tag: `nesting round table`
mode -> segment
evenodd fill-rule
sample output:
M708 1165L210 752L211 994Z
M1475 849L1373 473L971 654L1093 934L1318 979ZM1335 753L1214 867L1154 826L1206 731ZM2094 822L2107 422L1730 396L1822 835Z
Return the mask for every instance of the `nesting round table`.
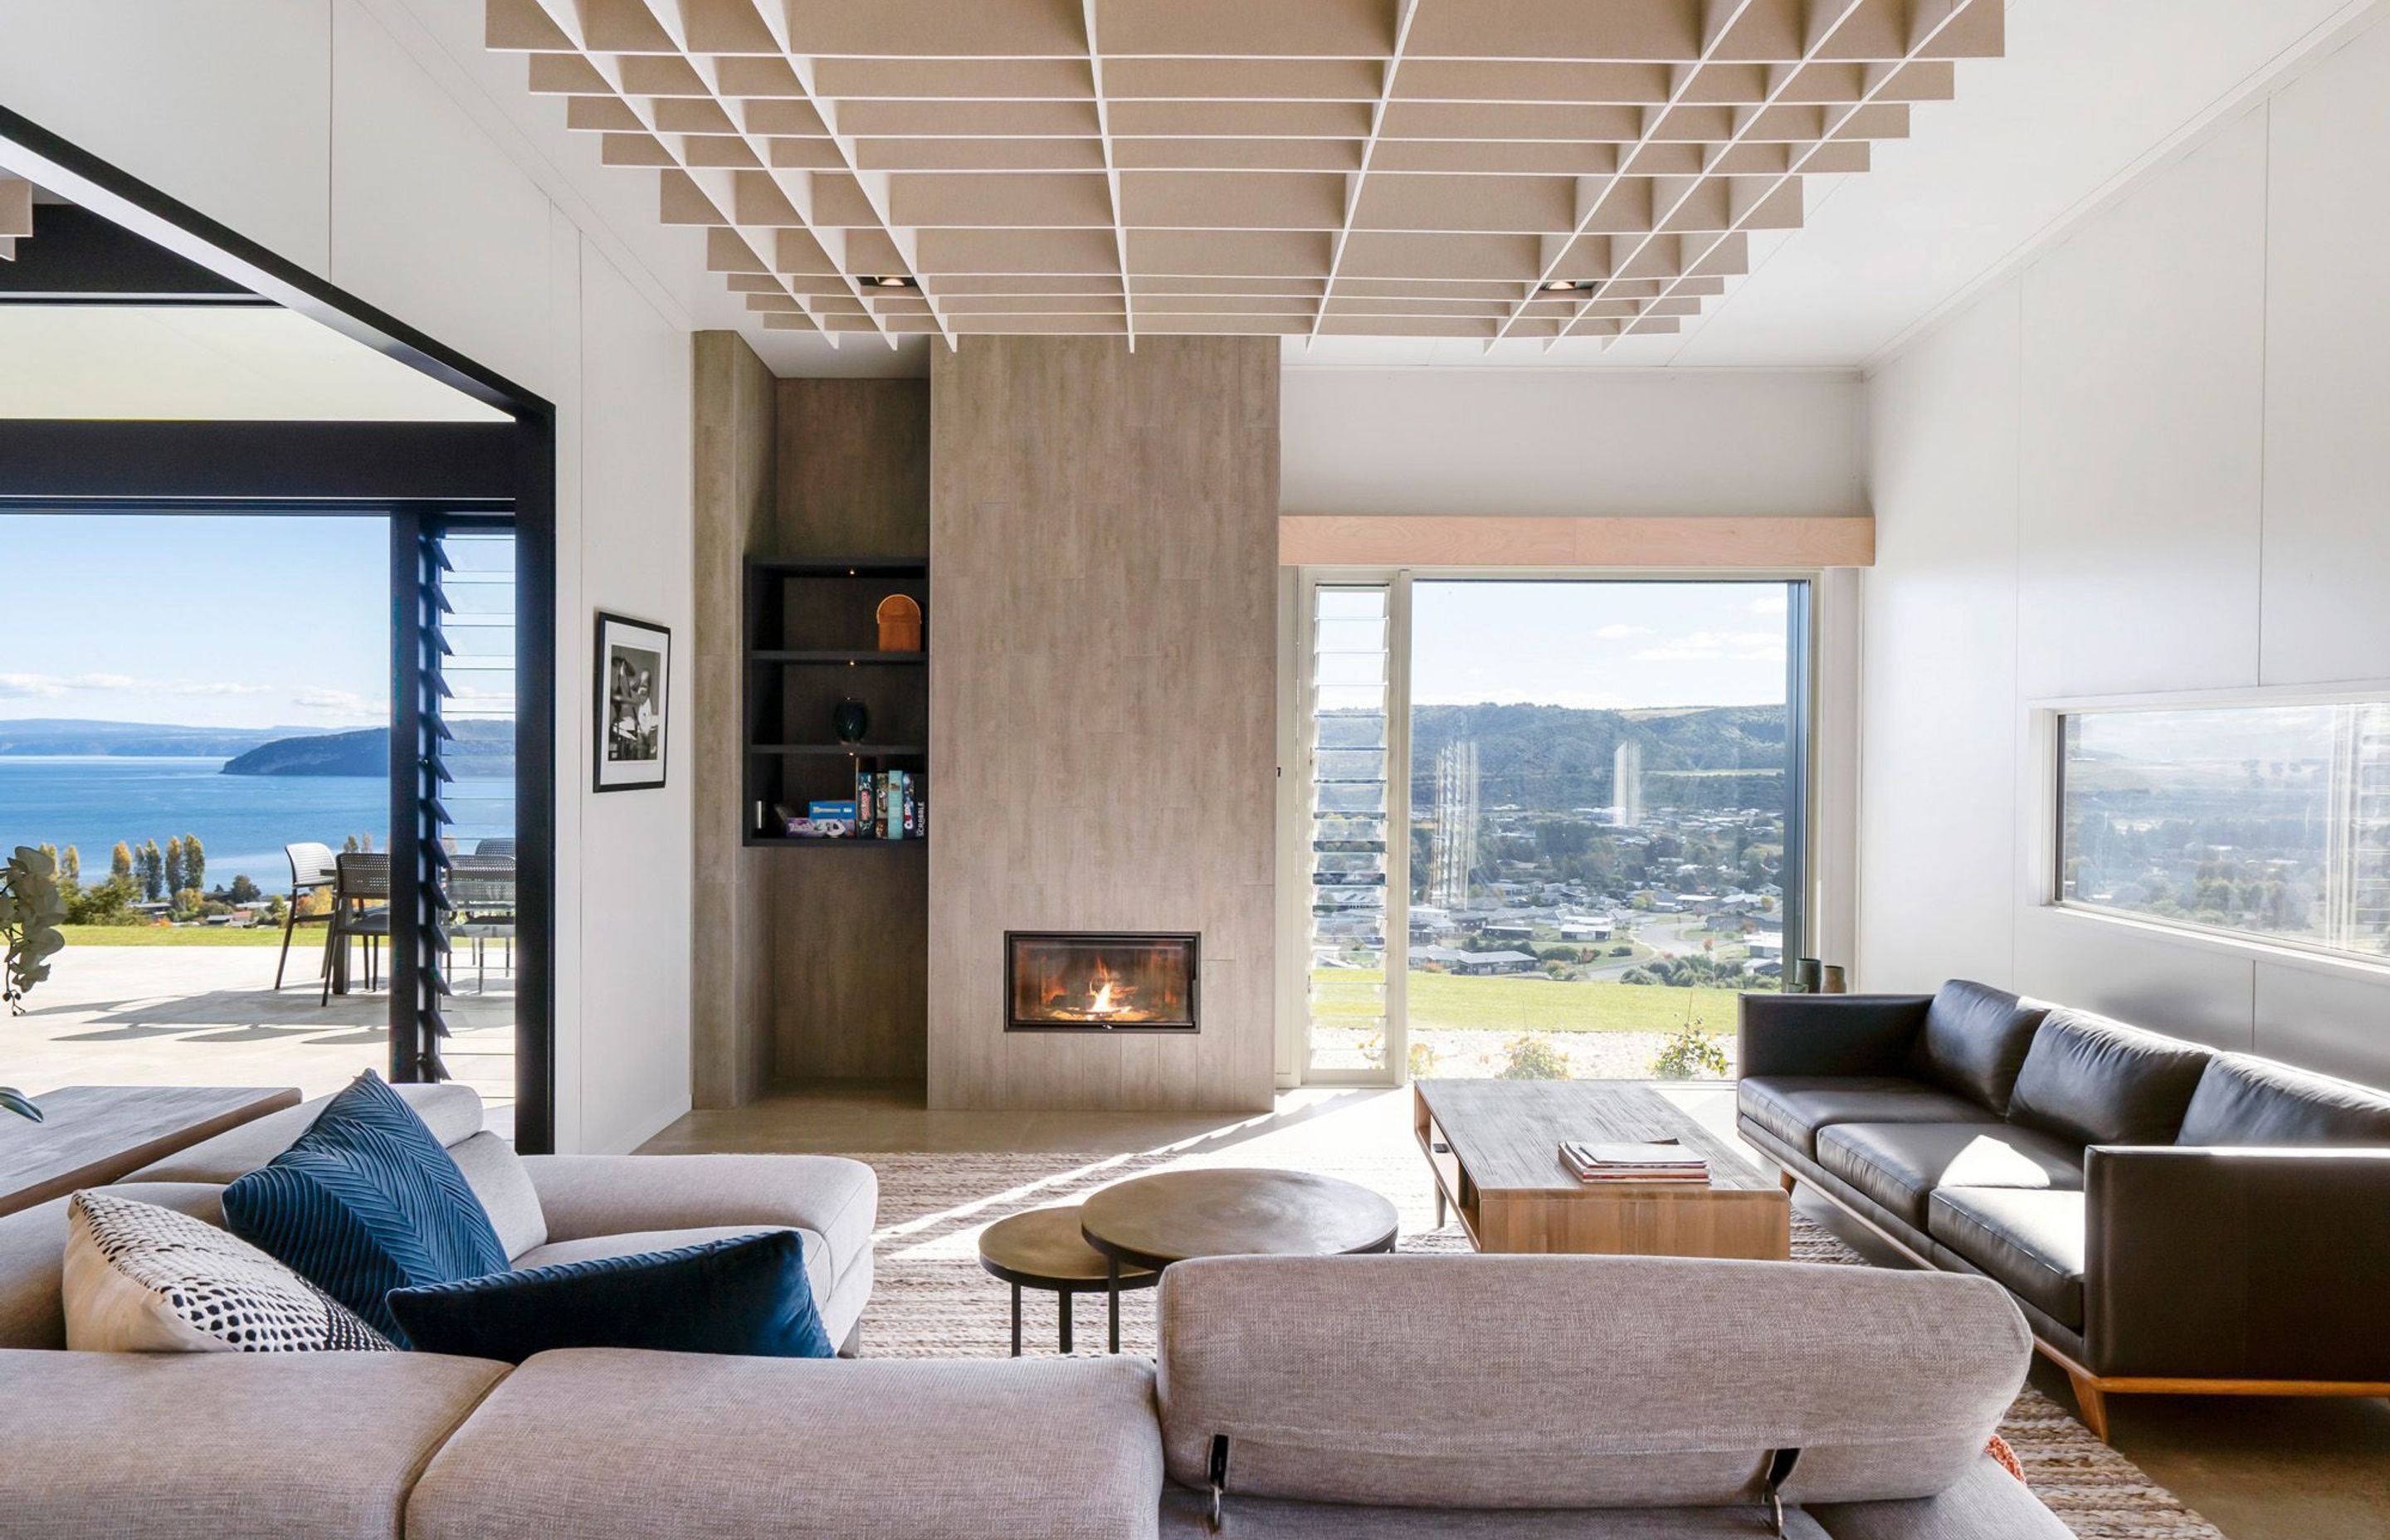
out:
M1028 1211L996 1222L982 1232L978 1245L982 1267L1011 1287L1011 1354L1019 1357L1022 1350L1022 1290L1050 1290L1059 1294L1059 1349L1065 1354L1072 1353L1074 1297L1083 1292L1107 1293L1110 1351L1119 1352L1119 1295L1122 1290L1151 1287L1159 1281L1159 1271L1137 1269L1113 1278L1110 1259L1088 1244L1081 1232L1078 1205Z
M1326 1255L1391 1251L1397 1241L1398 1213L1385 1197L1351 1182L1297 1172L1242 1169L1202 1169L1162 1173L1120 1182L1091 1196L1081 1206L1034 1211L992 1224L980 1238L980 1260L988 1272L1013 1286L1012 1350L1020 1354L1022 1288L1049 1289L1061 1294L1061 1351L1071 1351L1071 1305L1076 1293L1103 1290L1108 1297L1111 1352L1119 1352L1119 1293L1156 1284L1163 1270L1179 1261L1215 1255Z

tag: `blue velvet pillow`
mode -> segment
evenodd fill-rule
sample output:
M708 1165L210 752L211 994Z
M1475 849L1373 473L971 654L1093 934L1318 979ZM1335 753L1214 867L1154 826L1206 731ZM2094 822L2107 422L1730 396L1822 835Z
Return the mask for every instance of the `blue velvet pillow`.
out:
M384 1302L391 1290L477 1277L507 1267L508 1259L488 1215L452 1157L414 1110L369 1071L332 1098L314 1123L268 1164L234 1181L222 1196L227 1228L299 1273L403 1346L406 1340Z
M781 1230L660 1251L555 1264L393 1290L387 1303L416 1350L519 1363L534 1354L554 1349L603 1347L721 1354L827 1358L835 1355L813 1299L797 1232Z

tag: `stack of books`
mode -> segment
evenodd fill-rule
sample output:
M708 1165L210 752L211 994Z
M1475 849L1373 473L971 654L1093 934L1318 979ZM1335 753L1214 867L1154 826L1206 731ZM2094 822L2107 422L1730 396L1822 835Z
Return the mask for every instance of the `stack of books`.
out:
M1675 1140L1638 1143L1562 1141L1558 1148L1562 1164L1582 1181L1590 1183L1708 1184L1710 1168L1706 1157Z

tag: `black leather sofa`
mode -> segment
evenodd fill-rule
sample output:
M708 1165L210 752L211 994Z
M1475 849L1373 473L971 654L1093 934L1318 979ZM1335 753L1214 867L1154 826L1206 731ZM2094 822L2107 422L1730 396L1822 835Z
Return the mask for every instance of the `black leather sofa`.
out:
M1804 1182L1923 1264L1988 1276L2011 1291L2044 1352L2070 1374L2088 1427L2106 1437L2105 1395L2141 1392L2390 1395L2390 1094L1959 981L1930 995L1745 995L1741 1003L1738 1112L1742 1136L1782 1167L1788 1188Z

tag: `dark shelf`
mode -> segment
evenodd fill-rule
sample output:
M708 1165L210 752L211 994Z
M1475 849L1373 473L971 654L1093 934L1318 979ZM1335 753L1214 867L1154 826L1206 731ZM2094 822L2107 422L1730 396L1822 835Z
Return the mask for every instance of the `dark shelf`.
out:
M757 743L749 745L750 753L778 755L836 755L851 757L918 757L926 753L925 747L916 744L771 744Z
M750 663L786 664L842 664L920 665L927 662L926 651L840 650L834 649L802 650L766 649L751 651L746 655Z
M829 839L799 838L769 835L750 830L742 842L748 847L806 848L902 849L925 848L929 841L925 836L901 840L843 838Z
M868 574L880 577L926 576L930 569L925 558L750 558L749 566L752 571L778 576L839 578Z

